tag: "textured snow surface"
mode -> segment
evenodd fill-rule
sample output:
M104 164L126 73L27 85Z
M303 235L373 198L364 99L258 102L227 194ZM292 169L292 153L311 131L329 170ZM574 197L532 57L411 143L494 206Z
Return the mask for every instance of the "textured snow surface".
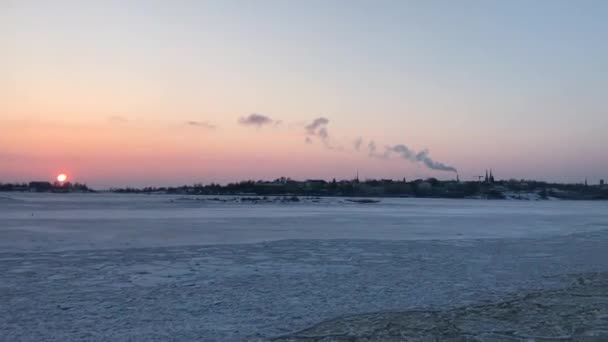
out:
M453 200L387 199L378 204L349 204L340 199L323 199L318 203L264 204L215 203L211 201L184 201L175 196L4 194L0 209L0 341L144 340L224 340L266 339L288 334L336 317L373 312L452 308L496 301L517 292L559 288L569 285L567 274L608 271L608 205L604 202L544 201L540 202Z
M608 340L608 273L573 274L571 285L560 289L543 290L516 295L498 302L479 305L465 306L456 309L435 311L413 310L401 312L381 312L346 316L326 321L304 330L274 339L275 342L369 342L374 341L393 342L424 342L428 341L457 342L569 341L578 342L604 342Z

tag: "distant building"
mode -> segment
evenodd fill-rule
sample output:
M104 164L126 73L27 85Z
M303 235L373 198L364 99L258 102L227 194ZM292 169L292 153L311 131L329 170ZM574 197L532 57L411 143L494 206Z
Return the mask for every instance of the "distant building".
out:
M12 187L12 191L19 191L23 192L24 191L28 191L29 189L29 187L24 185L16 185Z
M603 179L601 179L600 182L600 186L604 186L604 184L605 184Z
M418 182L417 187L418 191L425 194L428 194L432 192L432 184L428 182L424 181L419 183Z
M305 182L305 186L307 190L319 190L323 188L327 183L325 180L308 180Z
M48 192L52 190L53 188L52 184L50 182L40 181L29 182L29 190L33 192Z
M494 178L493 173L491 168L488 174L488 170L486 168L485 177L485 183L489 184L493 184L495 179Z

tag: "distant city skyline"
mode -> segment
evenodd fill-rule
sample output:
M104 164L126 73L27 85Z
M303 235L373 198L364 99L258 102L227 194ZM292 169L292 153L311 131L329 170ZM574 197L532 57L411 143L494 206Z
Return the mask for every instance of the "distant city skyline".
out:
M66 172L70 180L98 187L120 186L173 185L287 177L298 179L348 179L358 171L362 178L426 178L453 179L457 169L461 180L472 180L491 167L497 179L528 178L548 181L597 183L608 178L608 112L605 93L608 84L608 1L422 1L189 1L144 3L135 1L7 1L0 3L0 40L2 55L0 86L0 182L51 180Z

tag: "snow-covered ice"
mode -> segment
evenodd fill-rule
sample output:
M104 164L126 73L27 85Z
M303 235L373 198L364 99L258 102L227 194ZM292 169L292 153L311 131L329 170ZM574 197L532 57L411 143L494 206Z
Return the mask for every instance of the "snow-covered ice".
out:
M608 202L540 201L536 202L520 201L445 200L437 199L384 199L379 204L359 204L336 198L321 199L321 203L265 204L217 203L213 201L185 201L183 196L92 194L11 194L0 204L0 248L3 252L48 251L110 248L251 243L289 239L369 239L392 240L436 240L535 237L550 235L562 235L606 229L608 223Z
M445 308L497 300L513 292L565 286L565 274L608 271L608 202L385 199L376 204L356 204L337 198L322 199L317 203L222 203L205 198L159 195L76 194L5 194L0 195L0 335L11 340L221 340L264 339L299 330L321 321L348 314L428 308Z

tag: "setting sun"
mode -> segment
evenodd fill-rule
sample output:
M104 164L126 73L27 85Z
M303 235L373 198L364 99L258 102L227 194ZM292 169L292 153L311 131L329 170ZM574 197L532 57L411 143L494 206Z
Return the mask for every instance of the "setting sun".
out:
M62 183L66 181L68 177L67 176L66 174L62 173L57 176L57 181Z

